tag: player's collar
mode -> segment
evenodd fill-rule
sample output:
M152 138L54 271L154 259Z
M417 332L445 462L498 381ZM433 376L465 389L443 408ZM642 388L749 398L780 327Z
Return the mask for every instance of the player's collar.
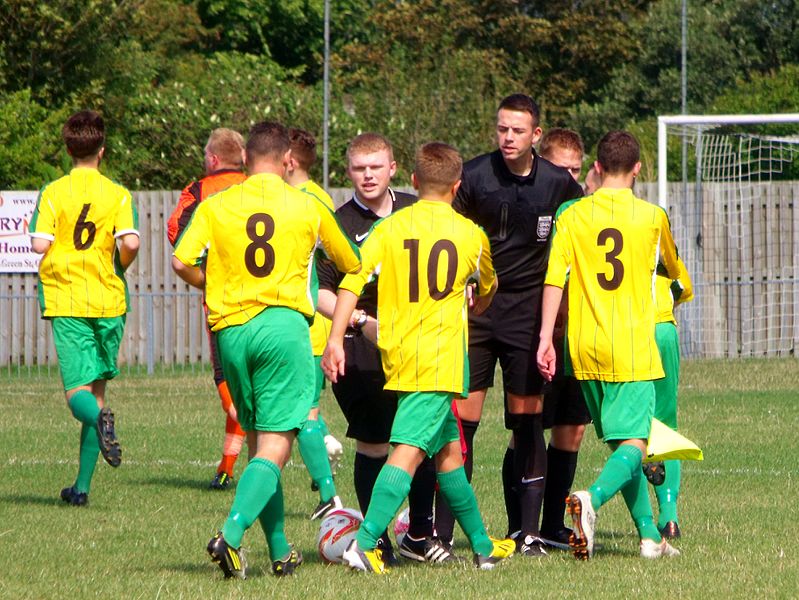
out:
M371 208L366 205L357 197L357 193L353 192L353 195L351 199L355 204L365 212L369 212L377 216ZM394 209L394 205L396 201L396 197L394 192L390 186L387 190L391 198L392 204L392 213Z

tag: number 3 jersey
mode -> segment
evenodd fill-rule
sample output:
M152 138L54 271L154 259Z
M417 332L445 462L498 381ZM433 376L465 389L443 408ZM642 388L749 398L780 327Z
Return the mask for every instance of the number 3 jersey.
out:
M40 193L29 227L29 236L50 240L52 244L41 260L39 268L39 300L43 317L82 317L95 318L120 316L128 311L127 288L123 272L116 259L116 238L128 234L138 234L138 216L129 191L92 168L77 167L65 176L45 186Z
M569 279L568 330L568 345L576 379L615 382L653 380L664 376L655 336L656 307L654 297L655 270L660 256L666 270L675 280L679 273L677 253L666 214L662 208L635 197L630 189L601 188L591 195L565 206L557 216L545 284L560 287Z
M313 253L319 238L326 253L343 272L358 272L360 265L359 250L342 231L332 211L312 195L298 190L284 182L277 174L253 174L242 183L210 197L200 204L176 245L174 256L186 265L200 265L205 259L206 281L205 288L209 327L214 331L245 323L269 306L284 306L298 311L310 318L314 315L315 307L310 285Z
M487 236L474 222L458 214L445 202L421 200L377 222L361 247L363 266L361 273L346 276L339 286L359 295L372 275L377 275L378 295L378 339L386 380L385 389L399 391L436 391L463 394L468 383L467 338L467 308L465 287L470 277L476 277L479 294L487 294L494 283L495 275Z

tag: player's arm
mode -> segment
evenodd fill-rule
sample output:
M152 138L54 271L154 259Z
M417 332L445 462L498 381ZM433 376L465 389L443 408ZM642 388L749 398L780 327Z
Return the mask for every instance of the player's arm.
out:
M692 283L686 267L681 258L678 258L678 263L680 271L680 274L678 278L671 283L671 290L675 306L681 303L691 301L694 297Z
M327 255L342 273L357 273L361 267L361 256L358 246L352 242L341 227L334 213L318 199L311 197L320 217L319 238Z
M209 224L204 208L210 204L202 203L198 209L190 224L180 237L172 258L172 267L176 274L188 284L199 289L203 289L205 285L205 271L200 267L211 242Z
M478 294L473 299L472 309L474 314L479 315L483 313L489 306L498 288L498 279L494 270L489 240L483 230L479 229L481 244L481 248L477 263L478 289L477 287Z
M328 378L335 383L338 379L338 375L345 375L345 357L343 347L343 339L348 326L352 326L352 321L358 299L381 259L381 249L379 236L372 233L363 244L362 251L363 264L360 272L346 275L340 284L332 317L332 323L327 345L323 354L322 363L322 368Z
M556 362L556 355L553 340L554 329L563 294L563 290L568 274L571 261L570 248L564 226L562 224L560 232L552 235L552 243L543 293L542 302L542 316L539 347L536 358L539 371L547 381L551 381L555 374Z
M130 192L123 188L120 188L122 192L119 201L114 223L114 236L118 241L119 263L124 271L133 263L138 253L140 244L138 226L138 214Z
M678 254L674 240L671 232L669 219L665 211L661 208L657 207L660 213L661 221L660 259L664 266L670 279L675 280L679 279L680 275L680 270Z
M140 245L140 239L138 233L129 233L118 236L119 242L119 262L123 270L126 270L132 263L135 259L138 253Z
M551 381L555 374L556 362L556 356L553 341L553 332L563 292L563 288L553 285L545 284L542 299L542 317L539 348L537 354L537 365L540 372L547 381Z

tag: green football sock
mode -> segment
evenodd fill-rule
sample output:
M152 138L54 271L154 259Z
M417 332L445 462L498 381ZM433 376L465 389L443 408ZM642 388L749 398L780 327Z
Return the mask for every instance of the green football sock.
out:
M318 487L321 501L325 502L337 494L322 433L317 420L307 420L304 427L298 433L297 440L301 455L311 478Z
M69 399L68 404L73 415L76 419L82 423L96 427L97 420L100 410L96 397L90 392L86 390L78 390Z
M437 474L439 489L453 514L469 540L474 552L483 556L489 556L493 550L493 544L487 534L485 529L472 486L468 481L463 466L448 472Z
M323 438L330 434L329 430L323 417L320 411L317 416L317 419L321 433Z
M642 451L631 445L619 445L608 459L598 478L589 489L593 508L598 511L600 507L631 481L637 472L641 472L642 460Z
M282 487L280 480L278 480L275 492L259 515L258 519L264 533L269 550L270 558L273 561L285 558L290 551L290 546L285 535L284 526L285 517L284 510L284 499Z
M639 465L630 481L621 490L624 499L637 530L641 539L645 538L660 542L662 538L654 523L654 518L650 502L648 486L644 475Z
M245 532L259 516L275 492L280 479L280 469L271 461L261 458L254 458L248 464L240 478L231 510L222 530L225 541L234 548L240 548L242 538Z
M83 493L89 493L91 481L95 468L100 449L95 426L82 424L80 437L79 468L77 477L74 486L77 491Z
M375 548L378 539L383 533L409 493L412 479L411 475L402 469L386 463L382 468L375 483L367 512L356 539L361 550L370 550Z
M671 521L678 522L677 509L677 501L679 494L681 475L681 462L678 460L668 460L664 462L665 470L665 479L662 485L654 487L659 507L658 527L661 528Z

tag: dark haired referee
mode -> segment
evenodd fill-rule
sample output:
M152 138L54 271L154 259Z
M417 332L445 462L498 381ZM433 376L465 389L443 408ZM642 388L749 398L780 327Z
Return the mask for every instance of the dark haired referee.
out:
M515 535L518 552L528 555L546 554L539 536L539 519L542 503L547 460L541 414L543 405L543 380L536 366L536 353L539 341L541 298L548 257L550 234L556 211L561 203L583 196L582 189L566 171L537 156L533 146L541 138L540 112L536 102L527 95L513 94L503 99L498 107L496 129L498 149L470 160L464 166L461 186L453 205L455 209L481 226L489 236L499 287L491 307L479 317L469 316L469 340L470 392L468 398L456 400L468 449L466 468L470 480L474 461L473 438L480 421L487 388L492 387L497 359L502 369L505 401L505 424L512 432L515 452L509 453L503 466L503 484L512 491L505 497L518 499L523 529ZM437 506L436 525L440 538L451 539L452 528L442 518L443 507Z

